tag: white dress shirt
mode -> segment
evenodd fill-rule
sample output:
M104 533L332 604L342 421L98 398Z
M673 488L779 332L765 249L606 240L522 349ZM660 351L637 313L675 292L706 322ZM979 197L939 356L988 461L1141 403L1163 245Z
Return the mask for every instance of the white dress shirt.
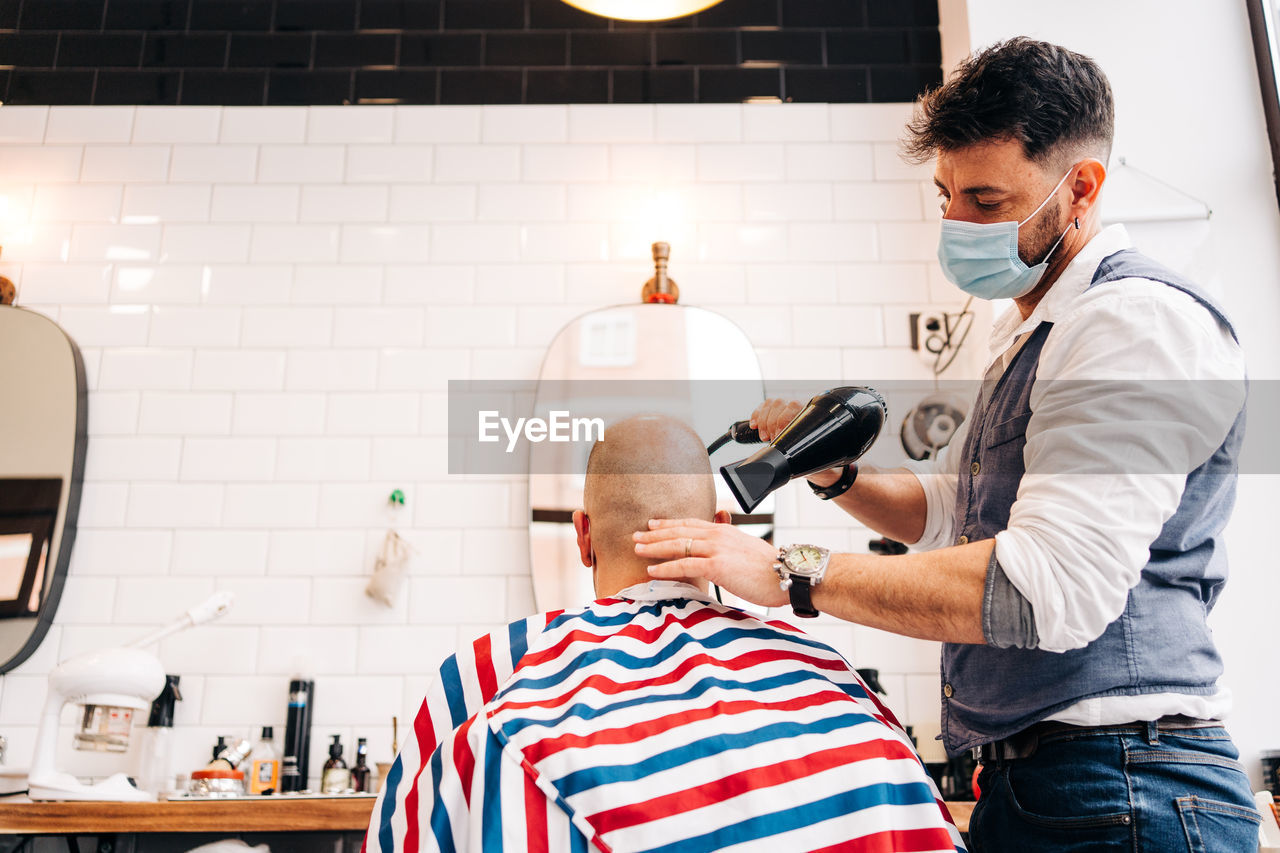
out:
M1025 469L1006 529L996 534L996 556L1010 582L1032 605L1040 649L1059 652L1086 646L1120 615L1149 558L1149 547L1178 506L1187 474L1206 460L1225 438L1245 397L1243 354L1228 329L1192 297L1165 284L1141 278L1121 279L1087 291L1100 261L1131 244L1122 225L1102 230L1079 252L1025 321L1015 304L995 321L991 334L988 379L1001 374L1030 332L1046 320L1054 325L1043 346L1030 398L1031 416L1026 429ZM1151 719L1170 713L1219 719L1230 706L1230 694L1222 688L1211 696L1171 693L1086 699L1049 718L1078 725L1101 725ZM917 549L952 546L959 463L969 426L967 420L937 458L906 465L921 482L927 498L927 519ZM1152 380L1219 380L1195 384L1195 394L1174 395ZM1097 394L1100 379L1123 385L1123 393Z

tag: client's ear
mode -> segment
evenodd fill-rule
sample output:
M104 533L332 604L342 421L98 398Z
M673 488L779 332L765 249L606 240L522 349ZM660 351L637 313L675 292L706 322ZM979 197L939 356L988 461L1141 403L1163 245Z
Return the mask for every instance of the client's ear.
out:
M731 515L729 511L721 509L716 512L713 518L713 522L720 524L727 524L731 523Z
M575 510L572 514L572 520L576 535L577 544L580 552L580 559L584 566L592 567L592 557L590 523L589 517L581 510Z

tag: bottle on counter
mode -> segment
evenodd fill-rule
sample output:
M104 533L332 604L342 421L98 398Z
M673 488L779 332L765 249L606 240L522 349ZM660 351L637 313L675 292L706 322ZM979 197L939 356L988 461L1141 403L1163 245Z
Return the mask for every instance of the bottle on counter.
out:
M171 760L175 703L182 698L179 689L180 675L166 675L166 683L160 694L152 703L148 721L141 744L138 782L140 789L162 798L178 790L177 777L173 770Z
M249 783L249 793L255 795L263 795L275 793L280 788L280 761L273 743L273 726L264 726L261 730L261 736L254 748Z
M368 750L366 738L358 738L356 750L356 763L351 769L351 777L352 789L357 793L370 791L370 769L367 763L367 754Z
M232 770L237 770L254 749L248 739L240 738L233 745L225 746L206 767L206 769L216 769L220 768ZM223 738L219 737L219 742L223 743Z
M298 677L290 681L283 758L281 766L280 788L281 792L297 792L306 789L308 784L311 717L311 712L314 700L314 681Z
M225 735L218 735L216 743L212 750L210 761L216 760L221 753L227 748L226 737Z
M330 758L325 762L321 778L321 792L327 794L343 793L352 787L352 779L351 772L342 756L343 752L343 746L340 741L340 735L334 734L329 749Z

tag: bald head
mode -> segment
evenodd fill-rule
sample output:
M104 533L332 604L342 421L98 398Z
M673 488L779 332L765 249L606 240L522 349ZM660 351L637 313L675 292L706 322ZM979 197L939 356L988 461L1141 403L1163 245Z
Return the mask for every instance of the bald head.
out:
M650 518L699 518L712 521L715 513L716 494L707 451L699 436L686 423L664 415L639 415L615 423L606 429L603 439L595 444L588 461L584 492L584 510L590 520L591 546L601 566L642 568L646 563L635 555L632 532L645 529Z

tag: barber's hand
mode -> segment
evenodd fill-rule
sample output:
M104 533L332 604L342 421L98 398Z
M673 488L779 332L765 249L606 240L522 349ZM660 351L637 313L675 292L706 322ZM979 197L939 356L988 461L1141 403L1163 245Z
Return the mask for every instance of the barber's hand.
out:
M804 404L798 401L769 398L759 405L752 413L749 419L750 426L758 431L762 441L770 442L790 423L803 408Z
M636 554L644 558L665 560L649 567L650 577L661 579L702 578L748 601L764 607L778 607L789 603L788 594L781 589L778 576L773 567L778 549L763 540L729 524L714 523L699 519L663 519L649 521L650 530L633 533Z

